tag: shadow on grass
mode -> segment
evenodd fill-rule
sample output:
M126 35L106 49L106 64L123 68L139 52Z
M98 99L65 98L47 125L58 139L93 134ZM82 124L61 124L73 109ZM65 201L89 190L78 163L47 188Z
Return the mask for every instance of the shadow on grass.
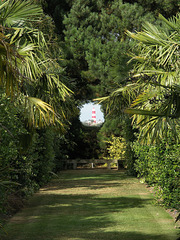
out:
M131 184L132 186L132 182L128 183L130 179L136 179L133 177L128 176L123 172L119 173L121 172L109 173L103 174L103 170L99 170L99 173L96 172L90 176L88 171L87 169L87 174L76 174L77 172L81 172L81 170L78 171L74 170L76 171L71 171L71 173L68 177L64 177L64 175L62 172L62 177L60 173L60 178L56 179L41 190L42 191L44 192L49 191L55 191L61 189L61 190L71 188L88 187L88 189L97 189L111 187L119 187L125 185ZM129 180L126 182L121 182L122 180L124 181ZM92 173L93 171L94 170L89 171Z
M120 239L129 240L148 240L153 239L160 240L171 239L164 235L151 235L128 231L130 232L120 230L118 231L113 230L114 224L117 224L111 217L113 213L120 216L123 213L123 217L118 219L118 224L127 224L132 221L131 216L127 217L125 215L124 210L135 208L142 208L149 203L153 199L142 199L134 197L98 198L94 195L54 195L55 194L45 196L39 195L33 198L30 203L30 207L23 210L23 215L13 218L9 226L9 237L3 239L9 240L13 239L20 240L36 240L41 239L46 240L81 239L89 239L112 240ZM106 228L112 228L112 231L108 232ZM133 228L136 230L136 223ZM143 224L139 219L139 224Z
M81 195L75 194L77 195L58 195L54 194L50 195L44 195L46 194L41 195L39 194L29 203L30 207L43 208L44 210L45 211L52 210L51 208L53 207L55 211L64 211L68 209L70 213L71 211L76 209L76 207L79 212L82 208L83 210L85 209L90 211L94 214L98 213L100 209L104 209L104 210L109 212L113 210L118 211L120 211L125 208L125 209L132 208L141 208L148 204L152 204L152 198L150 198L142 199L137 196L138 197L118 197L108 198L104 197L102 198L92 194L92 195L87 194ZM67 208L66 206L67 203Z
M59 186L49 185L48 186L43 188L41 191L44 192L60 190L71 188L88 188L90 190L96 190L98 189L111 187L112 188L119 187L125 184L117 183L107 183L109 182L103 183L103 181L89 181L91 180L84 181L86 180L79 182L81 181L75 181L75 180L71 183L67 183L69 184L63 183L64 186Z
M9 236L0 238L0 239L5 240L89 240L93 239L96 240L175 240L176 236L170 236L170 234L166 232L161 234L152 216L148 212L146 213L146 207L152 203L152 198L140 198L140 196L115 196L107 195L96 194L82 194L74 193L62 194L48 193L51 189L51 185L42 194L38 192L29 202L27 207L21 212L13 217L10 222L6 227ZM68 187L72 187L76 190L77 187L86 187L90 189L96 185L103 187L114 187L116 182L113 183L110 181L127 179L124 183L117 183L117 185L124 185L128 184L128 176L123 175L119 177L106 174L103 176L98 176L94 178L91 176L70 176L66 186L60 184L63 183L58 181L58 185L57 189L68 189ZM52 183L52 187L56 187L56 183ZM68 182L72 179L72 183ZM145 213L141 215L144 210Z
M71 239L82 240L80 239L86 240L90 240L94 239L99 240L175 240L175 238L171 238L171 236L164 235L160 235L148 234L138 233L134 231L135 232L108 232L90 233L82 233L77 236L69 235L67 234L65 238L55 237L57 238L51 239L54 240L67 239Z

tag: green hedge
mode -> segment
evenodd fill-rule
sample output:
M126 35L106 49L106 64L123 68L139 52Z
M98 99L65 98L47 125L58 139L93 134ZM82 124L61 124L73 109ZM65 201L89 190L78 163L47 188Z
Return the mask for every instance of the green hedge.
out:
M2 93L0 100L0 194L0 206L1 212L6 212L9 208L11 211L12 200L16 211L16 201L18 202L17 205L19 205L19 201L23 198L32 194L43 185L49 181L55 168L55 155L54 142L55 132L53 128L49 128L36 130L30 132L26 129L23 121L21 121L21 111L17 107L13 105L10 99L5 98Z
M173 144L170 139L165 139L161 144L157 145L150 146L142 145L136 141L134 144L134 150L137 158L135 162L135 168L139 177L141 177L151 186L155 186L156 191L161 203L168 207L179 209L180 191L180 144Z

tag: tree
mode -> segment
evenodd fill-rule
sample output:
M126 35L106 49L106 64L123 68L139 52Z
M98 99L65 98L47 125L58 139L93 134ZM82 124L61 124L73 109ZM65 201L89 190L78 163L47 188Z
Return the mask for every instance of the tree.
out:
M1 24L0 29L1 33L0 37L1 53L0 57L1 59L1 64L0 68L1 86L5 91L7 96L11 96L12 100L16 100L16 104L21 102L25 116L28 120L28 125L38 126L42 126L53 123L57 121L63 126L65 117L64 108L64 103L70 96L70 91L60 80L60 73L62 73L62 69L55 60L51 58L50 54L44 34L36 29L34 29L30 17L34 16L32 20L37 22L42 14L42 9L28 0L24 2L20 0L17 1L9 0L0 3ZM43 101L39 98L36 98L37 94L36 90L40 83L43 83L45 96L43 96L47 102ZM60 107L58 106L59 113L58 113L55 105L56 101L58 95L58 101L63 103ZM56 72L53 70L56 66Z
M140 42L137 44L138 54L134 55L132 59L138 61L131 72L133 79L129 77L129 83L125 86L113 92L110 97L103 99L106 100L110 100L109 104L113 102L114 100L119 102L119 107L122 110L130 104L132 108L126 109L125 112L128 113L133 114L133 122L140 126L140 137L146 139L150 142L156 141L166 135L169 129L173 131L175 139L177 136L176 131L176 127L179 123L180 111L179 98L180 100L180 91L179 81L180 73L179 69L180 65L179 56L179 41L180 37L179 33L180 19L180 14L168 20L161 15L162 25L158 26L148 23L144 24L143 31L135 33L127 31L127 34L134 39ZM125 103L124 107L122 103Z
M180 6L178 1L174 0L140 0L124 0L124 2L133 3L135 2L142 6L146 12L154 12L157 16L159 13L161 14L167 18L177 14Z
M65 1L59 0L53 0L55 1L47 0L36 0L41 3L44 11L45 12L53 18L56 27L56 31L60 37L61 40L65 39L64 38L63 29L64 31L64 25L63 23L64 17L68 12L69 14L70 9L72 5L72 0L63 0Z
M77 80L77 84L81 81L93 90L94 95L102 96L108 93L117 86L118 82L112 81L111 66L120 55L123 62L125 62L124 67L129 58L126 54L128 50L130 42L126 41L127 37L124 33L126 29L140 30L142 21L150 15L144 15L143 8L136 4L122 3L122 1L82 1L74 1L69 14L64 18L65 32L64 30L65 38L65 42L71 53L69 64L73 63L76 67L76 72L78 71L81 78ZM124 75L126 70L122 69L124 73Z

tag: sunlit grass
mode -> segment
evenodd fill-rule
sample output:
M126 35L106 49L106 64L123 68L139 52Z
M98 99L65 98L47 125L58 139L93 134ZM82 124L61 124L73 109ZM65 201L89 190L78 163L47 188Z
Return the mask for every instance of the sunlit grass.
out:
M153 196L147 189L144 184L142 184L135 178L129 177L124 174L117 171L106 171L100 170L96 171L67 171L60 173L59 178L54 180L31 198L26 207L12 218L5 228L9 236L1 238L4 240L9 240L13 239L18 240L87 240L93 239L104 240L153 240L175 240L177 237L177 230L175 229L173 220L163 208L156 206Z

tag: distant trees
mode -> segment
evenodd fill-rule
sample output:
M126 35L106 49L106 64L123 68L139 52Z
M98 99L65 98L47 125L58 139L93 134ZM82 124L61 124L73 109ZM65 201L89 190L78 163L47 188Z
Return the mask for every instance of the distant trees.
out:
M140 30L143 19L148 18L148 15L144 15L143 8L135 4L132 5L128 3L124 4L120 1L85 1L82 0L78 1L74 1L70 11L64 18L63 22L65 27L64 33L65 37L65 43L69 50L70 54L67 63L69 67L73 65L73 70L81 77L76 80L79 85L81 80L80 90L84 83L92 90L92 95L86 97L92 98L92 96L102 96L108 93L117 86L119 80L112 81L111 67L117 59L125 63L122 67L121 65L122 75L126 75L128 67L126 63L130 58L126 55L130 44L125 34L125 29L135 29ZM74 69L75 65L77 69Z

